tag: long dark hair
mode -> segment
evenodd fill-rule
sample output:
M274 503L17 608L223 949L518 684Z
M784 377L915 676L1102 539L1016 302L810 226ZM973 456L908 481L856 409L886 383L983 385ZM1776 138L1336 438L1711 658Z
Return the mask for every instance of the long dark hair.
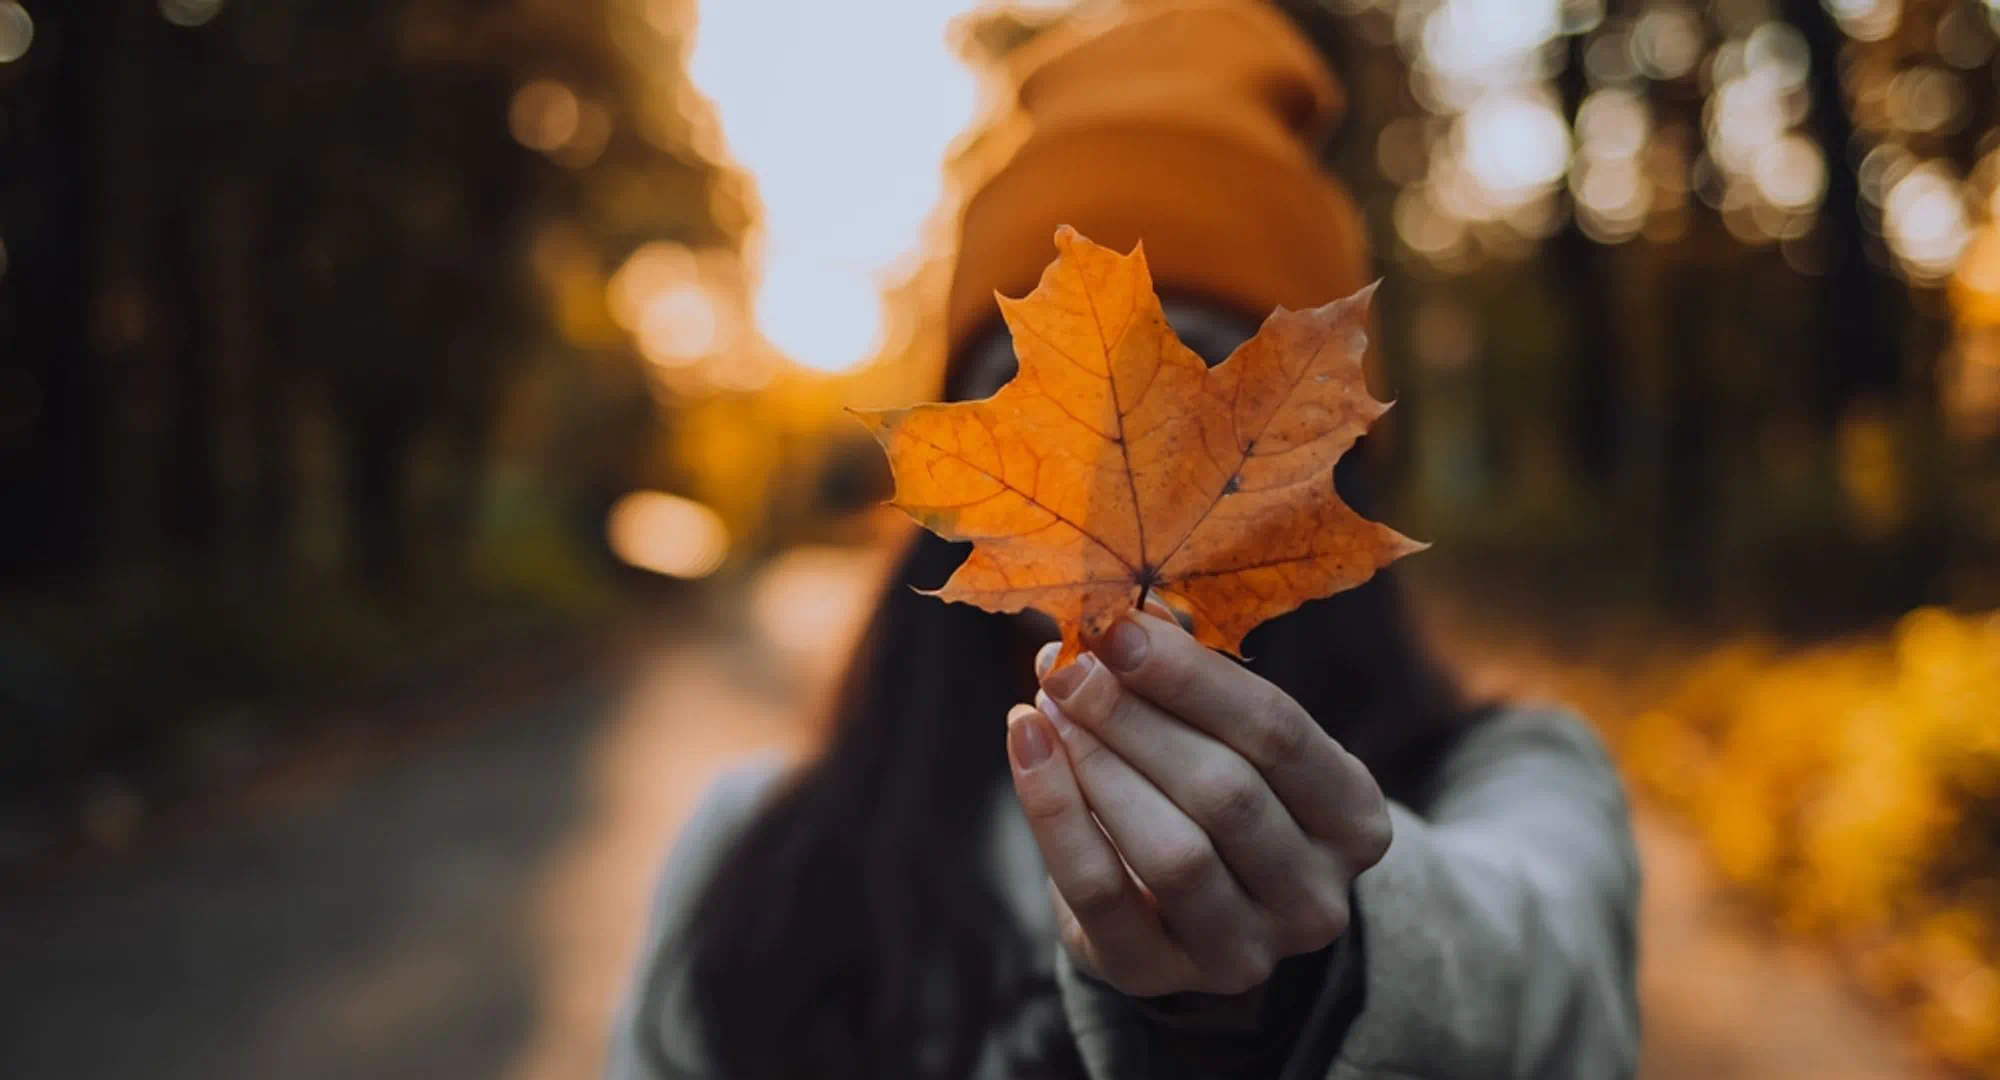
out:
M968 1076L989 1033L1050 988L1028 950L1047 947L1028 940L1006 909L988 864L990 817L1007 777L1002 719L1009 707L1033 694L1030 648L1014 620L916 594L942 583L967 549L924 534L910 547L877 606L839 695L829 747L763 809L722 863L699 903L693 924L692 975L700 1029L719 1074L732 1080L927 1080ZM1245 641L1250 667L1289 692L1372 770L1388 797L1421 807L1433 764L1474 715L1419 641L1396 581L1385 572L1362 586L1270 622ZM1083 1076L1072 1042L1058 1028L1016 1070L1037 1077ZM1357 505L1365 504L1358 447L1340 469L1340 489Z

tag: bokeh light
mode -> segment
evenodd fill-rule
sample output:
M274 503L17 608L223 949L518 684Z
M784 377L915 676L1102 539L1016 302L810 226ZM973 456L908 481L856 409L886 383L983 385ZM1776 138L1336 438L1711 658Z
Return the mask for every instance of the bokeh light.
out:
M1466 171L1499 206L1511 208L1525 203L1559 180L1567 169L1570 147L1568 126L1550 102L1526 96L1496 96L1478 102L1464 114L1461 130Z
M721 517L709 507L684 497L655 491L634 491L622 497L610 510L606 523L606 541L614 554L630 566L671 577L693 579L704 577L719 569L729 553L729 534Z
M613 320L627 330L637 333L644 320L645 313L655 298L670 288L696 279L699 274L697 258L689 248L672 242L654 241L643 245L633 252L608 282L607 300Z
M1803 136L1790 135L1768 145L1757 155L1753 170L1753 176L1758 190L1768 202L1777 207L1790 210L1810 209L1819 203L1826 187L1826 166L1818 148Z
M581 103L573 91L563 83L543 78L525 84L515 94L509 110L509 125L514 138L527 148L547 153L562 147L577 135L581 121Z
M571 168L583 168L596 162L608 145L612 131L611 112L599 103L582 98L568 85L554 79L538 79L525 84L516 92L510 104L508 117L511 134L524 146L544 153L557 164Z
M0 63L11 63L24 57L34 41L35 28L33 19L23 6L15 0L4 0L0 5Z
M1411 95L1438 121L1431 125L1412 119L1384 131L1376 152L1383 175L1405 186L1395 206L1395 225L1404 247L1437 268L1451 272L1469 271L1485 258L1520 259L1560 225L1561 212L1553 197L1570 169L1573 145L1569 124L1550 86L1549 46L1564 34L1593 30L1604 20L1601 4L1551 0L1444 0L1430 5L1395 6L1396 37L1409 62Z
M1797 241L1810 233L1827 188L1827 163L1819 144L1798 129L1812 109L1807 81L1812 53L1797 29L1766 20L1755 25L1747 35L1720 43L1709 63L1708 74L1714 89L1704 107L1705 183L1700 186L1703 199L1721 211L1725 228L1746 245L1761 246L1777 240ZM1787 249L1796 266L1808 266L1802 249Z
M1941 59L1954 67L1964 70L1977 69L1993 56L1996 44L1993 24L1970 6L1957 6L1943 13L1939 18L1935 36L1935 46ZM2000 4L1990 5L1988 10L1996 21L2000 21Z
M223 0L159 0L159 11L165 20L177 26L193 28L203 25L213 20L225 6Z
M652 362L666 366L684 366L716 351L722 339L723 319L719 304L712 290L698 283L684 282L667 287L648 303L641 316L638 338L642 353Z
M1657 80L1677 79L1693 70L1703 53L1704 35L1700 16L1688 7L1670 6L1656 8L1641 16L1632 33L1629 45L1634 66L1649 78Z
M883 337L880 289L906 269L940 200L943 152L973 117L976 100L974 78L947 46L947 23L975 5L969 0L907 0L859 5L786 3L779 0L706 0L700 6L689 75L713 103L728 152L754 179L761 215L751 253L757 272L753 303L756 325L771 343L799 364L829 372L850 368L869 358ZM776 93L772 80L780 72L786 86L809 89Z
M755 624L764 639L787 655L803 657L823 656L836 663L844 657L841 647L858 635L879 585L874 573L857 572L857 564L868 557L868 552L805 544L780 555L760 571L750 590L749 607Z
M1650 143L1652 124L1647 100L1631 89L1607 88L1592 93L1579 107L1576 123L1579 161L1570 178L1570 191L1580 227L1591 239L1615 244L1638 234L1653 204L1653 182L1642 170L1641 157Z
M1832 13L1846 32L1855 39L1866 42L1879 41L1889 37L1897 28L1902 12L1902 0L1823 0L1828 11Z
M1908 132L1933 133L1951 131L1964 121L1965 94L1958 78L1945 70L1929 66L1918 66L1899 73L1890 82L1886 91L1886 109L1891 125Z
M593 101L580 101L575 127L565 141L548 152L551 161L568 168L584 168L596 162L608 146L612 133L611 113L605 106Z
M1482 91L1530 82L1539 72L1538 51L1562 30L1561 6L1554 0L1443 0L1422 23L1420 58L1446 105L1462 109L1476 102Z
M1972 225L1961 191L1961 185L1945 166L1932 162L1915 167L1889 190L1882 210L1886 237L1911 276L1923 283L1938 283L1951 273L1972 237Z

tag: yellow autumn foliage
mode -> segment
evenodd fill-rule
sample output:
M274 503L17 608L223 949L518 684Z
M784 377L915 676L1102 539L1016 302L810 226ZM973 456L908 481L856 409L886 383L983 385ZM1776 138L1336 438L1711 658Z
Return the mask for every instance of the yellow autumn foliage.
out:
M1787 653L1766 644L1729 645L1699 662L1665 703L1637 717L1620 738L1623 759L1639 783L1681 808L1697 826L1725 875L1768 900L1782 924L1835 941L1874 992L1909 1009L1918 1034L1941 1058L2000 1079L2000 613L1972 617L1927 609L1911 613L1887 637Z

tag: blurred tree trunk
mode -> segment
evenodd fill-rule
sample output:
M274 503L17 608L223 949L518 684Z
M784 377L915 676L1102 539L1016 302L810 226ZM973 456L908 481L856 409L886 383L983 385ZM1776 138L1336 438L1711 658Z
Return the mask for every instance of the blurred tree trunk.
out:
M407 417L392 410L369 411L365 405L361 410L348 410L346 462L351 547L364 583L381 596L400 595L408 585L407 501L404 496L407 467L417 434Z
M11 431L0 431L0 496L8 507L6 528L0 528L0 576L79 576L93 569L99 553L103 405L101 360L90 344L89 300L95 291L88 256L97 248L91 215L103 174L92 158L98 144L92 137L112 9L111 0L60 0L29 5L39 33L6 88L8 164L0 222L7 253L5 312L14 324L13 340L0 342L0 366L21 372L7 381L5 410L17 420Z
M1656 508L1663 606L1670 611L1696 617L1710 612L1713 597L1712 531L1716 512L1715 425L1716 402L1709 362L1708 322L1692 314L1713 309L1714 299L1708 292L1715 280L1714 268L1692 261L1669 271L1664 308L1667 314L1665 417L1662 431L1660 505Z
M1826 284L1817 293L1811 339L1822 361L1814 368L1813 399L1815 417L1823 432L1831 433L1854 402L1866 396L1894 392L1901 383L1900 357L1884 304L1902 293L1903 285L1869 259L1861 211L1854 126L1840 76L1845 33L1819 0L1784 0L1783 14L1804 37L1810 49L1812 109L1807 126L1825 157L1827 184L1816 227L1816 242L1827 257Z
M298 505L296 363L275 346L279 331L281 276L276 270L285 256L275 223L273 174L261 169L245 186L246 260L236 286L244 290L244 309L255 322L244 330L247 349L248 473L247 544L251 559L269 573L284 569L290 553L289 545Z
M218 330L213 324L217 306L212 300L214 271L205 192L183 190L168 196L175 201L159 244L155 278L163 309L170 313L173 336L168 346L169 398L167 417L167 456L168 528L179 559L191 567L205 567L216 557L221 496L218 471L220 416L216 367Z
M1549 245L1549 256L1561 278L1562 291L1567 293L1570 318L1566 437L1571 460L1592 495L1605 492L1619 471L1623 450L1618 441L1624 428L1618 363L1622 355L1613 321L1614 302L1609 253L1583 232L1573 207L1566 222ZM1559 82L1565 114L1572 126L1589 90L1584 61L1589 36L1580 34L1568 38L1568 58Z

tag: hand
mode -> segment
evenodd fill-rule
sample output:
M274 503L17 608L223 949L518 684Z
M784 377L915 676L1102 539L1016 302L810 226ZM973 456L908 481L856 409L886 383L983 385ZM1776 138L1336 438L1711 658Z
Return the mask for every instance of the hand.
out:
M1172 622L1139 612L1125 617L1088 653L1060 671L1048 672L1054 645L1037 661L1044 679L1034 707L1019 705L1008 716L1013 782L1047 868L1063 944L1079 967L1132 996L1149 997L1184 991L1239 995L1262 986L1280 959L1325 948L1347 930L1350 882L1388 851L1391 825L1380 787L1362 764L1322 731L1301 706L1274 685L1199 643Z

